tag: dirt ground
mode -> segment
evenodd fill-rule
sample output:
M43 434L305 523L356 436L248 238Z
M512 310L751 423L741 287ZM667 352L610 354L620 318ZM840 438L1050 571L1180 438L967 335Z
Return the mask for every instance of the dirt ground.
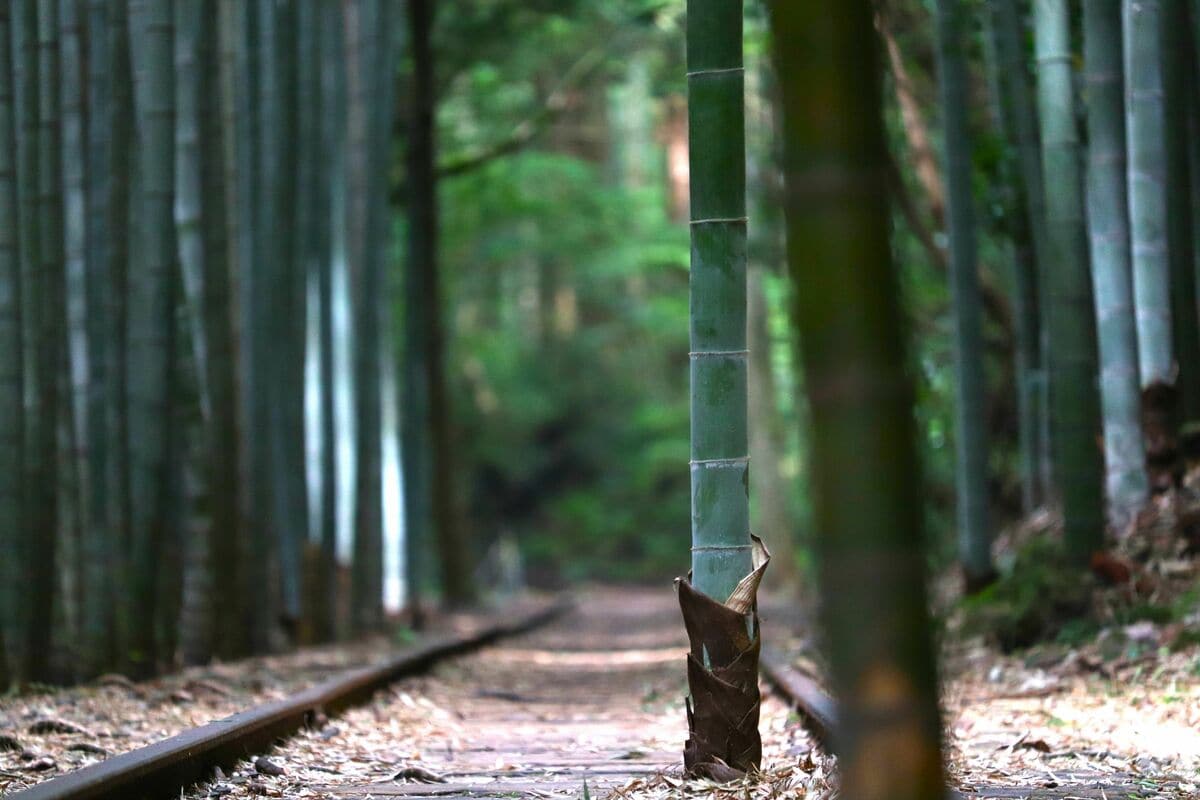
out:
M354 643L308 648L289 654L255 658L188 669L153 681L134 683L119 675L107 675L83 685L0 697L0 797L104 759L165 739L181 732L284 697L323 682L346 670L381 663L414 640L411 633L399 633ZM447 616L436 619L429 633L456 631L467 633L487 623L491 618L484 614Z
M1193 647L1177 653L1158 649L1154 625L1140 625L1120 634L1134 643L1127 655L1106 663L1087 650L1049 650L1018 656L1002 656L977 643L965 645L948 661L943 700L946 709L949 758L956 784L967 796L999 789L1027 789L1030 797L1200 797L1200 653ZM995 792L989 796L1014 796ZM1149 649L1136 647L1139 640Z
M686 647L676 601L669 587L662 590L595 590L585 595L574 612L551 626L440 666L428 676L407 680L319 730L307 731L266 757L272 766L261 768L255 759L185 796L198 799L208 796L326 798L564 797L604 797L646 798L705 792L739 798L804 797L812 786L827 786L828 766L784 703L773 697L764 702L762 726L766 742L764 778L751 788L686 782L682 780L681 754L687 726L681 701L687 688L682 668Z
M680 760L686 725L683 709L685 643L673 592L664 590L597 589L584 593L575 611L548 627L441 665L428 675L399 682L373 700L189 791L184 797L381 798L523 797L620 798L635 800L686 797L739 798L835 798L835 759L823 753L782 700L768 693L763 704L764 773L744 783L725 785L683 780ZM1044 798L1102 800L1200 797L1200 648L1165 648L1166 626L1138 623L1105 634L1085 647L1042 647L1018 655L1002 655L978 639L957 639L943 654L944 700L950 782L960 798ZM0 732L18 742L0 755L0 794L315 683L342 668L382 659L395 645L382 640L354 649L319 650L192 671L139 686L113 678L53 694L5 699L0 705ZM764 608L764 631L776 647L790 647L798 667L812 671L803 640L783 632L803 621L785 606Z

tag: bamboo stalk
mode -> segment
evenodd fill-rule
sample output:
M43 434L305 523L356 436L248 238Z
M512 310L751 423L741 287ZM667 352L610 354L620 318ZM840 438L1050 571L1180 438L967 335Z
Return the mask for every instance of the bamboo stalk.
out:
M976 589L993 580L988 485L989 444L987 440L983 337L972 178L971 144L967 121L967 77L964 13L960 0L938 0L936 20L944 135L944 157L948 194L948 223L950 239L950 284L954 310L956 381L956 474L959 557L969 589Z
M692 586L715 600L723 602L752 567L749 534L748 485L749 461L747 416L746 239L744 92L742 45L742 2L727 0L690 0L688 7L688 48L690 203L692 249L690 330L692 531Z
M6 687L11 676L22 676L24 664L22 575L25 549L23 538L24 392L21 268L19 239L20 229L16 174L17 156L11 42L12 4L4 4L0 9L0 551L7 554L0 569L0 687Z
M870 2L855 0L825 4L773 0L771 14L784 117L788 261L796 289L796 312L811 418L810 446L822 624L826 635L834 693L839 702L836 740L842 795L860 800L934 800L944 795L936 673L924 584L922 497L913 406L896 274L891 257L885 140L879 66Z
M1094 297L1101 363L1100 382L1104 429L1106 476L1110 521L1120 528L1127 524L1144 503L1148 493L1140 421L1140 400L1137 364L1137 334L1134 316L1126 175L1121 18L1119 7L1111 2L1084 3L1085 61L1087 87L1088 157L1087 196Z
M1164 89L1161 58L1162 24L1159 0L1124 0L1125 44L1125 85L1128 140L1129 212L1131 233L1134 297L1136 308L1140 375L1143 389L1154 383L1174 384L1174 350L1171 314L1170 271L1168 259Z
M1035 4L1038 93L1044 175L1055 177L1045 183L1048 262L1056 266L1047 276L1050 390L1053 414L1054 478L1063 509L1066 544L1075 559L1084 561L1102 544L1104 533L1101 453L1095 442L1101 428L1097 376L1094 311L1091 294L1079 138L1075 119L1069 15L1066 0L1037 0Z
M160 559L164 553L170 516L170 365L173 331L172 275L175 263L174 212L175 179L174 134L173 3L169 0L131 0L129 10L137 126L139 132L141 167L137 198L141 254L130 274L130 420L131 466L133 478L131 600L141 623L132 626L130 665L134 673L147 674L155 670L159 653L154 624L158 605Z

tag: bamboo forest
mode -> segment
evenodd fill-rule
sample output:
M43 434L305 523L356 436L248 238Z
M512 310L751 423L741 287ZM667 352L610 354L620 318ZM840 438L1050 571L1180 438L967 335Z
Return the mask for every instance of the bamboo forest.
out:
M203 798L653 800L1177 800L1200 797L1200 0L0 0L0 797L16 800L199 800Z

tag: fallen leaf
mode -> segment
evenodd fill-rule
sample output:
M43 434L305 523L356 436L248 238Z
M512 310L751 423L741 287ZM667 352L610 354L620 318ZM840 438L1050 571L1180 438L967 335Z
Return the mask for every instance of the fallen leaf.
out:
M446 779L438 774L418 766L409 766L399 771L393 776L392 780L411 780L424 783L445 783Z
M284 775L286 771L283 766L268 758L264 757L258 757L255 761L254 766L256 771L260 774L274 777Z
M29 732L36 735L61 734L79 734L90 735L88 731L80 726L65 720L54 718L41 718L32 723L28 728Z

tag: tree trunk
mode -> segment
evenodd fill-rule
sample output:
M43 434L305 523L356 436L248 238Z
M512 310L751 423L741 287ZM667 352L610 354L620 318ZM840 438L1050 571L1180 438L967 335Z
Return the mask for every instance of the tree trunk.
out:
M1196 102L1195 49L1189 0L1161 0L1163 38L1160 47L1163 68L1166 175L1170 177L1166 186L1168 258L1170 277L1172 336L1178 373L1179 401L1179 421L1187 423L1200 421L1200 327L1198 323L1191 178L1189 169L1190 149L1189 117Z
M319 539L321 552L318 593L321 600L320 617L317 621L318 637L323 640L334 639L338 634L337 534L339 479L337 448L337 428L334 317L334 227L340 223L334 196L336 177L344 173L344 109L340 92L343 82L340 72L341 13L333 4L314 2L312 12L318 14L312 23L318 27L319 84L309 89L321 92L319 124L320 154L316 174L317 203L314 209L318 239L314 242L319 319L318 345L320 384L320 438L321 446Z
M1172 314L1171 277L1168 236L1167 169L1162 43L1163 33L1159 0L1125 0L1123 4L1125 53L1125 86L1128 144L1129 208L1133 270L1133 283L1139 354L1139 368L1143 399L1143 430L1151 487L1155 490L1166 490L1176 481L1178 456L1175 432L1178 395Z
M742 44L743 3L724 0L688 0L687 53L691 241L690 322L692 569L687 579L678 581L681 606L691 646L688 662L690 701L684 759L688 772L702 776L720 762L743 772L757 768L761 759L757 657L761 642L753 600L762 570L749 535L749 448L747 422L748 345L747 330L744 68ZM744 579L753 584L744 598L738 596Z
M1087 90L1088 156L1087 200L1099 351L1109 520L1118 528L1124 528L1146 501L1148 491L1140 426L1140 401L1137 362L1137 336L1133 307L1126 178L1121 11L1115 3L1091 1L1084 4L1084 38Z
M1123 10L1125 21L1125 92L1127 97L1129 198L1135 300L1136 304L1141 383L1144 389L1154 383L1174 384L1169 270L1167 241L1166 168L1163 91L1161 18L1158 0L1125 0Z
M175 268L174 231L174 124L173 3L169 0L130 0L129 20L133 59L136 114L141 164L137 196L141 252L130 277L130 430L133 501L132 508L132 532L133 548L130 596L136 616L143 623L132 626L130 670L143 676L155 670L159 656L154 626L148 621L157 619L160 562L168 534L171 489L169 381L173 334L172 272Z
M443 600L449 606L463 606L475 600L470 551L465 532L459 525L455 505L452 423L445 374L445 352L438 257L438 224L435 127L434 56L430 38L436 4L428 0L414 0L408 4L414 68L411 127L408 152L409 186L409 270L406 291L409 312L420 305L417 342L421 350L425 395L414 409L405 408L405 413L425 413L427 422L418 416L416 422L427 428L423 436L427 449L429 504L433 538L439 554Z
M24 600L14 608L19 629L14 645L15 679L20 683L46 676L46 640L39 641L32 627L36 621L48 627L51 616L52 595L48 583L38 583L32 566L39 546L38 531L46 531L51 540L57 525L56 490L52 459L47 462L46 421L42 400L45 378L39 356L41 332L38 326L44 282L40 266L38 147L38 94L37 0L23 0L15 5L12 20L15 93L16 178L17 182L22 323L22 357L24 376L24 465L23 488L25 515L20 537L22 559L14 590Z
M61 112L60 156L63 170L63 203L66 336L63 345L65 359L60 391L66 395L61 411L67 435L59 439L67 444L60 457L60 468L69 488L68 498L72 512L69 537L70 557L60 558L61 572L69 578L69 591L65 593L63 607L67 628L65 632L72 654L75 674L81 661L82 621L89 605L88 575L91 563L87 548L93 513L90 508L91 478L87 453L90 440L88 428L88 336L86 324L86 240L87 230L86 201L87 153L85 149L85 96L82 3L77 0L58 0L61 75L59 100Z
M108 316L105 334L107 384L105 394L106 405L107 499L109 510L110 562L112 570L115 658L127 662L137 618L128 602L118 601L115 589L128 586L132 573L132 461L130 452L129 305L133 228L133 165L135 124L127 0L108 0L109 25L107 54L104 68L111 71L112 103L111 190L102 202L106 204L110 272L107 283Z
M271 517L277 547L282 620L289 635L294 638L299 623L302 573L301 550L307 535L307 500L304 451L303 396L305 308L303 271L299 264L296 243L297 175L296 14L294 4L259 4L259 40L262 46L258 108L263 118L259 150L263 175L262 188L264 272L270 277L260 298L272 354L259 366L270 375L266 388L271 398L271 410L267 417L269 446Z
M205 370L209 404L205 458L209 513L207 553L212 618L217 621L239 618L243 600L239 546L246 536L238 506L239 492L238 468L243 449L237 428L238 399L237 363L233 331L234 305L231 282L228 188L226 167L227 145L233 134L223 113L229 89L220 79L218 15L217 0L199 0L199 24L195 40L200 178L199 185L203 248L202 312L206 354ZM215 653L227 659L240 653L238 635L226 625L217 625L212 643Z
M113 183L113 79L111 51L110 10L108 0L88 0L86 34L88 56L85 93L88 112L86 136L87 179L86 184L86 230L85 247L86 275L84 281L86 329L86 473L85 502L88 512L81 545L86 561L80 669L82 677L93 677L115 664L114 572L117 565L114 558L110 466L111 340L112 266L109 210Z
M37 62L37 163L38 299L35 312L38 392L36 409L38 437L31 443L39 452L37 460L44 483L38 481L34 488L39 504L37 520L31 520L30 533L34 540L29 569L32 591L30 654L37 665L34 674L47 675L51 643L51 629L55 615L52 596L58 580L56 539L66 515L60 514L58 421L65 408L60 404L60 366L65 363L64 252L58 18L57 0L38 0L36 12Z
M966 18L960 0L938 0L936 20L944 135L944 171L947 178L950 251L950 283L954 312L956 379L956 475L959 558L969 592L980 589L994 579L988 502L988 449L983 345L972 176L972 159L967 116Z
M1016 150L1014 175L1015 201L1011 214L1016 254L1014 301L1017 319L1017 381L1022 491L1022 504L1028 514L1043 502L1050 480L1048 400L1045 360L1045 313L1041 299L1046 278L1045 207L1036 112L1030 90L1022 24L1015 0L993 0L986 18L995 54L1001 125L1010 146Z
M423 110L429 117L428 121L419 118L420 107L413 96L409 146L408 247L404 284L404 343L402 373L403 381L401 419L405 528L406 603L416 626L423 624L422 602L425 591L437 584L432 553L435 544L431 513L431 471L429 422L428 347L425 341L429 290L425 288L426 232L430 221L416 218L418 213L425 213L424 206L419 206L412 182L414 169L427 169L434 156L430 153L418 153L416 148L431 149L422 139L432 134L425 129L432 124L432 109ZM408 33L414 40L413 52L429 46L416 43L417 29L414 24ZM433 101L421 98L426 104Z
M922 507L911 384L907 375L898 285L891 261L885 138L871 4L865 0L818 4L773 0L771 16L783 102L789 264L796 287L796 308L811 415L813 494L822 594L822 624L830 646L830 669L839 706L837 746L843 796L864 800L933 800L944 795L935 661L925 594Z
M692 462L692 584L710 597L722 602L752 568L748 518L747 367L745 258L746 250L743 83L741 45L742 5L737 3L691 0L689 7L689 91L692 246L691 310Z
M176 192L175 215L186 333L182 346L177 348L179 356L194 367L192 376L181 370L181 381L197 386L202 428L211 422L211 400L207 385L207 343L204 330L203 296L207 254L202 234L207 222L201 211L201 179L203 167L200 162L198 34L202 11L199 0L175 0L176 138ZM193 522L185 510L181 528L184 581L179 631L183 661L187 664L205 664L212 657L215 622L208 541L211 518ZM196 437L189 436L189 446L178 454L198 463L205 458L202 447L197 447ZM181 414L189 432L193 431L196 421Z
M243 361L241 365L243 437L246 447L244 470L247 488L242 503L243 527L249 533L243 549L245 617L248 621L246 647L251 653L269 650L271 631L275 621L275 598L272 592L272 547L269 487L269 459L267 417L269 412L268 375L269 344L263 328L265 322L262 313L266 263L261 243L268 228L264 221L261 171L263 167L258 154L262 132L255 86L260 78L261 64L257 5L238 3L230 5L229 21L236 54L236 169L239 218L237 225L237 261L240 266L238 296Z
M0 551L6 554L0 572L0 688L7 687L10 678L26 678L24 612L26 600L24 567L27 543L25 539L23 478L24 455L24 394L21 251L19 246L20 224L16 177L18 154L15 125L12 44L12 3L0 6Z
M352 625L357 632L376 630L382 622L382 530L380 345L379 341L382 283L378 255L371 252L370 230L371 170L379 166L373 158L371 105L375 63L378 4L373 0L361 0L345 5L347 16L345 22L348 99L348 257L356 322L354 350L356 417L356 454L352 590Z
M1050 348L1048 361L1053 412L1054 475L1063 510L1066 543L1074 558L1085 563L1092 552L1102 546L1104 533L1101 452L1096 442L1101 430L1097 377L1094 311L1089 271L1079 142L1075 119L1070 46L1070 23L1067 0L1036 0L1036 44L1039 67L1038 86L1044 175L1055 177L1045 183L1048 262L1056 266L1047 274L1047 316Z

